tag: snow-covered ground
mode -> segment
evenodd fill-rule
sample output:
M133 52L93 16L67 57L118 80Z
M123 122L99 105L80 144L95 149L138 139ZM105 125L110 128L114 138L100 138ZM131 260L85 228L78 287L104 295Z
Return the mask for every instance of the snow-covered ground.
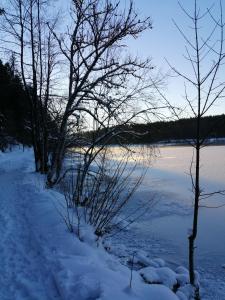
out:
M152 257L162 257L173 268L180 264L186 266L188 265L188 229L190 228L192 220L192 202L193 196L190 190L191 184L190 176L188 175L192 153L192 147L162 147L160 158L153 163L133 200L123 214L128 215L132 209L143 203L144 204L154 196L157 202L153 209L149 211L128 228L126 231L122 231L111 238L112 249L117 255L121 257L121 261L125 263L127 251L131 254L141 248ZM203 299L212 299L225 300L225 269L221 267L225 262L225 244L224 240L225 226L225 206L217 209L213 209L201 208L199 220L199 230L196 253L196 267L201 276L201 282ZM202 150L201 173L201 183L206 192L211 192L225 189L225 146L208 146ZM214 197L209 199L203 205L217 206L225 204L225 196L214 195ZM136 173L132 175L135 176L139 174L139 169Z
M103 245L110 249L109 254L104 248L101 242L97 242L91 228L83 225L81 232L82 242L73 234L69 233L59 212L64 202L63 195L55 191L45 189L44 177L33 172L33 158L31 149L24 151L17 149L10 153L0 154L0 266L0 300L52 299L85 300L101 300L152 299L156 300L185 299L188 278L186 269L178 265L187 265L187 233L191 220L191 194L188 190L190 179L185 173L188 169L191 151L189 147L163 148L161 158L157 160L148 173L133 201L127 209L127 213L141 203L145 203L154 196L157 201L155 207L143 216L126 230L119 233L111 238L111 244L107 243ZM221 267L225 264L225 246L224 241L225 223L224 218L225 212L224 208L210 210L203 208L200 214L200 226L197 253L197 268L200 274L203 298L207 300L214 299L225 300L225 269ZM202 168L202 185L210 191L223 188L225 176L225 166L224 146L207 147L202 154L203 161ZM182 292L178 292L176 296L170 289L177 284L184 285ZM132 288L129 287L131 272L127 266L133 262L135 270L132 274ZM221 204L225 200L214 197L213 204ZM143 281L161 284L147 284ZM123 264L119 263L118 256Z
M148 261L147 268L142 268L140 272L132 271L132 288L129 287L131 272L129 268L120 264L118 258L107 252L101 243L96 242L96 238L88 226L82 226L81 231L82 242L75 234L69 233L59 212L63 213L61 204L64 203L63 196L54 190L46 190L43 176L33 173L33 157L31 151L15 149L12 153L0 154L0 235L1 239L0 248L0 300L47 300L55 299L78 300L129 300L175 300L179 298L169 289L176 283L185 284L187 280L187 271L181 267L174 272L168 268L162 260L152 260L147 256L143 258ZM144 279L147 281L164 284L145 284ZM180 299L186 299L182 293L179 294Z

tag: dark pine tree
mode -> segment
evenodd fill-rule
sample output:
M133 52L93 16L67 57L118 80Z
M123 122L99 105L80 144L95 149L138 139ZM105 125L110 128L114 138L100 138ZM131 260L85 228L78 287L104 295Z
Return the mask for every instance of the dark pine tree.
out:
M9 63L3 64L0 59L0 141L1 139L0 146L1 150L4 150L7 146L8 142L13 139L21 143L26 144L31 144L30 123L30 106L29 101L24 90L21 80L15 69L14 63Z

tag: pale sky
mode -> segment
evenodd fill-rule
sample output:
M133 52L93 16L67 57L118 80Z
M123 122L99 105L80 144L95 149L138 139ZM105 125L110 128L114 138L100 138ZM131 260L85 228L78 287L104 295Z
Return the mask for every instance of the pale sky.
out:
M185 42L173 23L172 18L179 24L184 31L191 33L186 17L180 8L177 0L134 0L137 9L142 16L150 16L153 22L153 28L151 31L145 32L139 40L132 42L132 47L142 56L148 56L152 57L152 61L156 68L166 72L169 68L165 60L166 57L172 65L189 73L189 67L183 57L185 46ZM182 96L184 94L183 83L176 79L170 79L168 83L168 90L166 93L169 98L179 102L182 101ZM218 12L218 5L219 1L215 0L214 2L210 0L199 0L198 3L202 10L211 7L212 3L215 3L214 12ZM223 101L211 110L209 114L218 114L225 113L225 98ZM181 4L191 13L194 7L194 1L190 0L180 0ZM204 24L204 29L207 34L212 28L210 23ZM223 11L225 11L225 3L224 5ZM225 81L225 70L224 72L224 79Z

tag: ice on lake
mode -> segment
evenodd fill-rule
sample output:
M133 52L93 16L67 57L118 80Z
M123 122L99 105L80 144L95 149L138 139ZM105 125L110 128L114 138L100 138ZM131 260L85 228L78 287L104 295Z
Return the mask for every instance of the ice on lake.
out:
M129 253L139 248L146 251L153 257L161 257L166 260L172 266L182 264L187 266L188 248L188 231L192 224L193 196L191 184L190 170L191 162L193 159L193 148L188 146L172 146L170 147L161 147L156 159L154 160L133 200L129 205L125 213L129 214L130 211L137 206L148 201L153 197L156 199L156 204L133 224L130 229L117 235L113 238L114 244L124 243ZM200 271L202 279L202 285L205 291L204 299L225 299L225 270L221 267L225 262L225 207L215 208L206 208L206 206L216 207L225 204L225 196L221 195L216 195L204 201L200 210L199 221L199 231L196 246L196 268ZM201 187L204 193L210 193L216 191L225 189L225 146L207 146L201 150ZM141 171L137 169L133 176L138 176Z

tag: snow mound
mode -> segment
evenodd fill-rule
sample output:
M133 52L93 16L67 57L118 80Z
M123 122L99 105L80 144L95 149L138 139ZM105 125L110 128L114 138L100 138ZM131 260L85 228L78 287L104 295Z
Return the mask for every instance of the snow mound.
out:
M177 267L175 271L177 274L177 283L180 285L178 286L183 286L190 283L189 275L189 271L184 267L182 266L178 266L180 267Z
M166 264L164 260L160 258L154 258L156 259L152 259L150 263L151 266L156 267L165 267Z
M147 253L145 251L141 250L140 250L135 253L134 252L134 256L132 259L131 257L129 262L130 262L131 264L133 259L133 263L139 265L143 267L149 266L151 262L151 260L147 257Z
M140 270L140 273L143 278L147 283L151 283L162 284L170 288L171 290L177 283L177 274L173 271L167 267L156 268L152 267L148 267Z
M155 268L164 267L165 267L166 264L164 260L159 258L150 259L150 258L146 252L147 251L139 250L135 252L134 253L133 257L130 257L128 261L129 265L130 264L134 263L133 264L143 267L148 267L150 266Z
M184 268L186 267L180 266L176 268L175 272L179 274L184 274L188 275L189 273L188 269Z

